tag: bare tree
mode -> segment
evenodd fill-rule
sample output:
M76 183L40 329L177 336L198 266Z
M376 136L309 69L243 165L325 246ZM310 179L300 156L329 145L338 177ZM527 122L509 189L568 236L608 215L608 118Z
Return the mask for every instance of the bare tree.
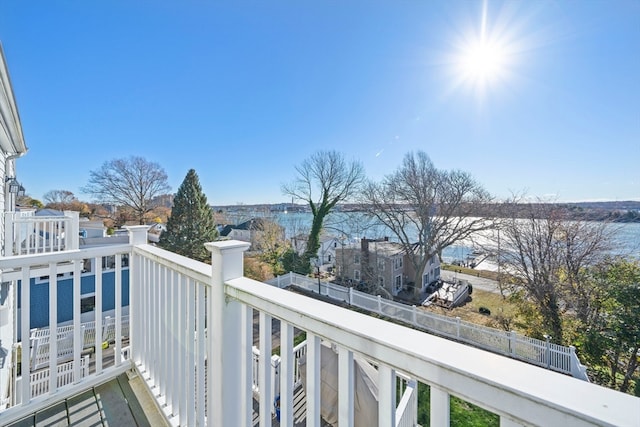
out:
M437 169L426 153L420 152L407 154L398 170L378 183L369 181L363 192L363 202L369 214L388 227L395 235L412 261L415 273L415 293L420 291L423 273L429 260L445 248L482 230L489 229L492 225L492 218L479 218L470 216L474 209L493 200L488 192L467 173L458 170L446 171Z
M364 171L362 165L355 161L347 162L342 154L336 151L318 151L309 158L303 161L301 165L296 166L297 178L290 184L281 186L283 193L297 199L302 200L309 204L313 216L311 228L302 260L308 270L311 257L315 257L320 246L319 238L325 218L334 208L337 204L346 200L356 194L364 179Z
M168 192L170 188L167 181L167 175L163 168L158 164L139 157L133 156L127 159L115 159L104 163L100 169L91 172L89 181L82 191L93 196L102 203L124 207L131 210L136 219L141 225L145 223L145 215L155 207L151 202L155 197Z
M82 214L89 215L89 209L86 204L77 199L73 192L66 190L51 190L44 194L43 198L45 202L45 207L48 208L62 211L67 210L80 211Z
M51 207L63 205L68 205L72 203L77 200L73 192L66 190L50 190L43 195L43 199L47 207Z
M567 211L554 203L519 203L515 200L504 205L505 211L514 213L512 217L502 221L499 231L501 247L500 259L505 268L509 272L514 290L523 290L527 300L533 302L542 317L543 327L555 342L563 342L563 314L570 310L583 324L589 324L593 315L594 289L584 277L586 268L601 263L611 249L612 237L607 231L605 223L575 221L567 219Z

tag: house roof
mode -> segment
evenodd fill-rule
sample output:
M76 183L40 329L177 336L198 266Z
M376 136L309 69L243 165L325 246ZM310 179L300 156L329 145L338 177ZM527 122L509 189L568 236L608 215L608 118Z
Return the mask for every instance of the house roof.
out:
M406 253L405 252L405 249L400 243L387 241L368 241L368 249L370 253L373 252L380 256L390 257ZM361 250L362 248L360 243L355 244L350 244L345 246L345 249L352 250Z
M272 223L277 224L273 221L269 219L263 218L253 218L249 220L237 225L225 225L220 232L220 236L227 236L233 229L240 230L259 230L266 224Z
M64 212L60 211L61 210L49 209L39 209L33 214L36 216L64 216Z
M222 228L219 232L220 236L224 237L229 235L229 234L234 227L231 225L226 225L222 227Z

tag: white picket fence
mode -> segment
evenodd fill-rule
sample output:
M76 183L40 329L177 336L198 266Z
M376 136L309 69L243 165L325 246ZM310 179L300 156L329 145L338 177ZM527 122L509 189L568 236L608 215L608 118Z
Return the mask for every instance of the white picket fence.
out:
M318 293L338 301L406 323L422 330L472 345L496 353L579 378L588 381L586 367L580 363L573 346L561 346L550 342L524 336L514 331L504 331L475 324L461 320L428 312L420 308L385 299L329 282L320 282L316 279L294 273L290 273L267 281L268 284L282 288L294 285L311 292Z

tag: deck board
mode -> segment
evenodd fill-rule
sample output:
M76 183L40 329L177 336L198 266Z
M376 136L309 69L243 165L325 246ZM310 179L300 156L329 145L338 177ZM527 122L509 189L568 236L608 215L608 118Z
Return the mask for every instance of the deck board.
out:
M98 408L93 390L91 389L72 397L67 400L67 405L70 425L86 427L95 427L102 426L102 420Z
M101 406L103 417L103 424L106 426L112 426L116 427L123 426L135 426L136 422L128 403L116 378L116 379L95 387L96 398Z
M65 427L69 425L67 414L67 409L66 402L63 401L55 405L45 409L35 414L35 425L38 427Z

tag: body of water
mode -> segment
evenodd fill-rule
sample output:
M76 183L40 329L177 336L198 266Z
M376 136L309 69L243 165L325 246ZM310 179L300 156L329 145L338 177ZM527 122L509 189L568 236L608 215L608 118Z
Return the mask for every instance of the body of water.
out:
M392 240L396 240L394 234L384 225L376 224L369 220L361 213L334 213L329 216L325 222L325 232L342 239L347 243L358 243L361 238L376 238L388 236ZM615 236L616 242L616 255L640 259L640 223L612 223L607 226ZM310 228L312 217L311 213L277 213L274 218L285 228L287 238L290 239L297 235L307 235ZM447 263L456 260L465 260L471 254L474 249L473 245L462 243L453 245L443 250L443 258Z

